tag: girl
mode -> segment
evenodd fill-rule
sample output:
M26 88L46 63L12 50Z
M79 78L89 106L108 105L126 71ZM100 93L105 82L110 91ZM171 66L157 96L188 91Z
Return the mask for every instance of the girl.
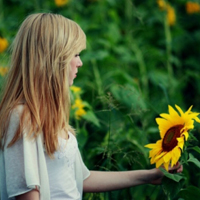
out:
M11 61L11 68L9 72L7 82L0 106L0 167L0 188L1 200L15 199L18 200L60 200L58 199L78 200L82 199L82 192L98 192L116 190L146 183L159 184L164 174L159 169L143 170L120 172L105 172L89 171L83 162L79 151L73 128L69 124L69 111L70 107L69 86L71 86L82 64L79 54L86 46L86 36L78 24L60 15L42 13L29 15L22 24L17 34L13 44L13 49ZM170 169L178 172L182 172L182 166L176 166Z

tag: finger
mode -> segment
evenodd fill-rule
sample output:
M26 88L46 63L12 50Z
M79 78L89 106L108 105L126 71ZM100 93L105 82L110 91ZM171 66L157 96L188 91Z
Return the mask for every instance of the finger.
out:
M168 172L173 174L176 173L181 173L183 170L183 166L179 163L181 162L177 162L176 165L172 166L174 167L169 167L169 168Z
M177 162L176 165L175 165L172 167L170 167L170 170L176 170L181 166L180 162Z
M174 173L172 174L177 173L181 173L183 170L183 166L181 165L179 166L177 167L179 168L176 168L170 171L170 173Z
M183 170L183 166L181 164L180 166L177 170L177 173L181 173Z

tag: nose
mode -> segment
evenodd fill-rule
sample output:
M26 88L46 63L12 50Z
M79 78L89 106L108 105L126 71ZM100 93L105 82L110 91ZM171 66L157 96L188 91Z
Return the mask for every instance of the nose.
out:
M78 63L78 67L81 67L83 64L81 58L79 57Z

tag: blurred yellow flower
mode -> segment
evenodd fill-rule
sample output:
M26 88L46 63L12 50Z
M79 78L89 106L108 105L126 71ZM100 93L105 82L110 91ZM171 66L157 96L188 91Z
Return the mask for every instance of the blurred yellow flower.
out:
M166 18L167 16L167 21L170 26L174 25L176 21L176 17L175 10L172 6L165 1L163 0L157 0L158 7L163 11L166 11L167 13Z
M151 158L150 162L152 164L156 163L156 168L160 167L161 165L165 165L164 166L167 171L170 164L171 164L172 168L176 164L181 156L181 152L183 149L184 144L187 139L188 139L189 135L189 131L194 128L194 121L200 123L200 119L197 116L200 114L192 111L191 112L192 106L184 113L180 107L176 105L175 105L178 112L175 110L170 106L168 106L169 111L169 115L168 113L164 113L160 114L161 118L156 118L156 121L159 127L160 135L161 139L159 140L154 144L149 144L144 147L146 147L152 149L149 153L149 157Z
M67 4L68 4L69 0L55 0L55 2L56 6L61 7Z
M175 24L176 20L176 16L175 11L173 7L169 5L167 5L167 20L169 25L171 26Z
M4 52L8 46L8 41L4 38L0 37L0 53Z
M200 12L200 4L195 2L190 2L190 1L186 3L186 10L188 14L191 14Z
M77 119L81 119L79 118L86 114L86 111L85 110L81 108L81 109L76 110L75 114L76 118Z
M157 3L158 5L161 10L165 10L167 6L166 2L163 0L157 0Z
M81 90L81 88L76 86L71 86L70 89L75 93L82 91Z
M84 107L85 107L81 99L77 98L79 99L76 99L74 104L72 105L72 109L73 109L77 110L75 111L75 115L76 119L81 119L79 118L86 114L86 110L85 112Z
M0 67L0 74L1 76L5 76L5 75L8 71L8 67Z

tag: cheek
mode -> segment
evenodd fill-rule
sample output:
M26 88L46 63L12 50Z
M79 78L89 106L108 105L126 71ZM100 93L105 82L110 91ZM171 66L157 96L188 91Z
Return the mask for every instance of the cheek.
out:
M68 78L68 83L70 87L73 83L73 75L72 70L70 70Z
M76 65L76 61L77 60L73 59L72 60L70 63L71 68L74 68Z
M72 61L71 60L69 67L69 75L71 75L73 71L73 66L74 66Z
M73 81L76 68L75 67L72 62L71 64L70 62L69 76L69 83L71 86Z
M73 57L70 62L70 65L71 67L75 65L76 61L76 57Z

